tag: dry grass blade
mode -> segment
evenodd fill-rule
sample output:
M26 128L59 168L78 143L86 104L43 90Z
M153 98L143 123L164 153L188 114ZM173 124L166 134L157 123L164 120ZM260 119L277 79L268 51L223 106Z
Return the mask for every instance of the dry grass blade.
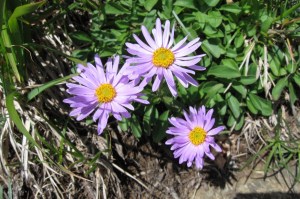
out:
M147 190L150 191L150 190L145 184L135 177L123 169L121 168L117 165L113 163L112 164L114 168L115 168L129 177L135 181Z

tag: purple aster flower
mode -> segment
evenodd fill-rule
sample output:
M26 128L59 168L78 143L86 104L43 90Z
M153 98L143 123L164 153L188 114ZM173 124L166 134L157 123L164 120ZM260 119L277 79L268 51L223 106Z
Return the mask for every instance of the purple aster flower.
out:
M138 44L126 43L128 53L134 56L127 59L127 61L130 65L127 69L126 74L130 74L130 78L145 77L141 85L145 85L151 81L152 77L156 75L152 88L152 92L158 89L161 82L164 78L173 96L177 96L177 91L174 79L174 75L182 85L187 88L189 83L198 87L198 83L188 74L195 74L195 70L204 71L205 67L196 65L204 55L188 56L200 47L201 43L199 37L186 44L187 36L175 45L174 44L174 24L171 33L170 30L170 21L167 20L163 29L159 17L156 21L156 28L152 30L153 39L145 26L141 28L143 35L148 45L141 40L134 33L133 36L137 43Z
M179 157L179 163L187 162L187 165L189 168L194 160L196 165L197 169L202 169L204 164L204 155L208 156L210 159L214 160L214 156L210 150L210 146L214 148L216 151L221 152L222 150L219 145L217 145L214 139L213 135L219 134L223 129L224 131L224 126L220 126L215 128L212 128L215 122L215 118L212 118L213 110L212 108L206 113L205 107L203 106L197 110L195 108L189 107L190 113L183 112L185 119L177 118L173 117L169 119L170 123L175 127L170 127L167 131L168 134L174 135L174 137L166 141L166 145L172 145L171 150L173 150L174 157L177 158Z
M112 59L108 59L105 70L99 57L96 54L95 59L95 66L89 63L88 63L86 67L80 64L77 65L77 69L80 73L80 75L72 78L79 84L70 83L66 84L68 88L67 92L74 96L64 100L64 102L69 104L73 109L69 115L74 116L80 121L93 113L93 119L94 121L98 120L98 134L101 134L106 126L110 113L118 120L122 120L122 117L129 118L130 114L126 109L134 110L134 108L131 104L132 101L136 101L141 103L148 104L149 102L140 98L141 96L140 92L143 90L143 87L137 86L135 81L130 81L127 76L125 76L121 73L126 69L127 65L126 63L118 73L119 59L119 55Z

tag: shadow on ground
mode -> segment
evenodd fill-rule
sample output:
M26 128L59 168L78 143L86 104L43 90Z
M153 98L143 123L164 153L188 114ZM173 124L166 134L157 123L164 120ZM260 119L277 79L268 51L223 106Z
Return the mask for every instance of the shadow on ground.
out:
M300 198L300 194L292 193L274 192L270 192L272 193L237 193L234 199L296 199Z

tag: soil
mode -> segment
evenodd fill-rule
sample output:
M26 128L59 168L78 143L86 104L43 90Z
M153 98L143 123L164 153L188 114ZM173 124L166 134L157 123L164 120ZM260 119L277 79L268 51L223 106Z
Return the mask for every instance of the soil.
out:
M263 167L263 163L259 163L254 169L246 168L240 171L239 168L247 158L241 158L233 159L228 157L225 152L216 155L216 161L207 161L203 170L199 171L194 168L188 168L184 165L179 165L178 160L173 158L172 154L167 146L156 144L145 138L139 141L127 134L122 136L124 151L123 150L124 160L119 159L118 162L123 162L123 166L129 172L146 184L148 190L143 187L134 180L125 176L121 177L122 188L125 192L124 194L125 198L214 198L218 199L245 198L270 198L274 199L285 198L300 198L300 184L293 184L293 178L287 170L281 170L269 176L264 176ZM223 146L226 150L226 141L222 141ZM294 168L293 174L295 174L295 165Z

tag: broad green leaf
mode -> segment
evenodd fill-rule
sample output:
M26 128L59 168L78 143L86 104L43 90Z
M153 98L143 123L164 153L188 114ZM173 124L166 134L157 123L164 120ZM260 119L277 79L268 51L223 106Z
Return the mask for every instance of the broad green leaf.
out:
M295 73L297 69L298 68L294 62L292 62L288 64L287 67L287 71L290 73Z
M207 74L222 78L232 79L233 78L237 78L241 76L240 71L233 65L216 65L214 66L213 66L209 69Z
M105 2L105 6L104 9L106 14L113 14L115 15L128 14L130 13L127 9L120 5L116 3L112 2L107 2L106 4Z
M155 6L158 1L159 0L146 0L144 4L144 6L147 11L151 11L154 6Z
M243 85L238 83L234 83L232 86L234 89L242 95L242 98L245 98L247 94L247 90Z
M168 122L169 110L168 110L164 112L159 116L158 124L156 126L155 130L152 135L153 141L156 142L160 142L166 135L166 131L168 126Z
M176 6L179 6L187 8L196 9L198 8L195 6L194 0L175 0L177 1L173 4Z
M201 46L205 52L212 54L215 58L219 58L220 56L221 55L225 53L226 51L225 52L224 48L221 43L221 40L217 39L212 39L208 40L204 40Z
M209 87L206 95L205 98L207 102L211 102L209 101L214 98L216 95L224 90L224 85L220 83L216 83L218 84L214 84L210 87Z
M222 23L222 16L220 12L218 11L211 11L209 12L208 13L208 18L207 16L206 20L208 23L209 24L213 27L216 28Z
M272 90L272 95L274 100L278 100L280 97L284 88L288 85L288 79L289 78L285 77L283 78L282 78L277 82L275 86Z
M222 30L212 27L209 25L205 26L205 27L203 31L204 34L207 35L207 38L223 38L224 36L224 32L223 34Z
M242 83L244 85L250 85L256 82L257 82L256 76L254 75L250 75L246 76L241 76L240 83Z
M248 23L246 27L246 32L247 36L251 37L255 35L257 30L256 26L255 26L250 23Z
M206 18L209 16L204 13L200 12L196 12L194 13L193 13L195 17L195 18L198 22L198 23L203 30L204 27L206 22Z
M241 112L240 109L240 104L238 100L232 95L231 95L228 100L228 105L233 114L236 119L239 118Z
M232 114L230 112L227 122L227 126L232 127L236 121L236 120Z
M237 53L236 49L228 48L227 48L226 52L226 56L230 58L236 58L237 57Z
M55 85L57 85L57 84L67 80L79 74L72 74L70 75L56 79L44 84L41 86L34 89L28 93L27 98L28 101L32 100L34 97L38 95L45 90Z
M122 131L128 131L129 126L130 122L129 123L128 119L124 118L123 117L121 121L118 121L118 124Z
M272 24L273 20L273 18L269 16L268 15L264 21L262 21L261 30L262 32L267 33L267 32L270 28Z
M281 66L280 60L279 62L278 56L274 55L269 53L268 56L269 65L272 72L275 76L279 76L280 64Z
M298 86L300 87L300 75L297 74L293 76L293 79Z
M140 138L142 134L142 129L139 121L136 116L136 115L133 114L130 120L130 127L134 136L137 138Z
M295 91L293 84L290 82L289 85L288 89L289 87L289 95L291 104L294 104L297 100L298 98Z
M229 4L225 4L221 6L220 10L233 13L235 14L239 14L242 10L242 8L236 3L233 3Z
M171 18L171 14L173 9L173 1L167 0L163 0L162 3L162 7L163 13L162 13L165 17L166 18L170 19Z
M144 18L144 19L142 23L148 30L153 28L155 20L156 20L156 10L152 10L151 12L148 12Z
M238 131L243 127L245 120L244 115L242 115L242 117L241 115L239 119L238 117L238 121L236 125L235 126L234 130Z
M14 123L20 132L27 138L29 142L38 148L40 148L40 147L36 141L35 141L31 135L27 130L23 124L23 123L20 118L17 111L16 110L14 104L14 98L16 94L16 92L13 92L9 94L8 95L6 98L6 105L8 113L8 114L10 118Z
M204 0L205 3L209 6L213 7L217 5L218 4L220 0Z
M273 112L272 105L271 101L269 101L254 94L250 93L248 95L254 107L260 111L262 115L266 116L270 116L272 113Z
M224 65L228 66L232 66L232 68L238 69L238 66L236 62L234 61L236 60L230 59L222 59L221 63Z
M200 87L199 92L202 93L202 92L207 93L210 91L213 86L218 84L218 82L216 81L207 81L203 82L201 85L200 83Z
M153 105L149 105L151 106L146 106L145 109L145 113L143 119L143 128L144 132L148 135L150 135L151 127L152 115L154 107Z
M255 108L250 99L247 98L246 101L247 106L251 113L252 112L253 114L257 114L258 112L259 111Z
M240 33L235 37L234 42L234 44L236 48L237 48L241 47L244 43L245 42L244 35L241 33Z

